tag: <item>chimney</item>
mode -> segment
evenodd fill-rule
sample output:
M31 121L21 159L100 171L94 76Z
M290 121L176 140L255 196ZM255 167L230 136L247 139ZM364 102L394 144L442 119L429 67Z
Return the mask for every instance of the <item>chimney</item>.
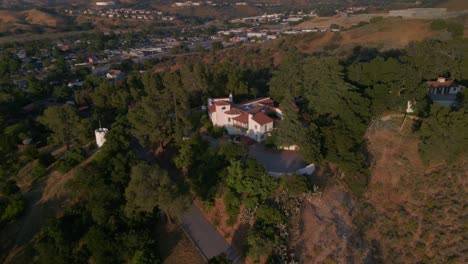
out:
M438 77L438 80L436 80L440 83L444 83L446 80L446 78L444 77Z
M231 92L229 95L229 100L232 104L233 102L233 96Z

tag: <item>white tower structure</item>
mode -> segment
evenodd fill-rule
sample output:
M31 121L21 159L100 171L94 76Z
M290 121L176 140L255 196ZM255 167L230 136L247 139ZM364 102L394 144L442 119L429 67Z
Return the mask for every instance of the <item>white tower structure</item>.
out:
M101 148L105 142L105 137L108 131L108 129L106 128L102 128L100 124L100 128L95 130L95 133L96 143L99 149L100 148Z
M414 102L408 100L407 102L407 106L406 113L414 113L414 107L413 109Z

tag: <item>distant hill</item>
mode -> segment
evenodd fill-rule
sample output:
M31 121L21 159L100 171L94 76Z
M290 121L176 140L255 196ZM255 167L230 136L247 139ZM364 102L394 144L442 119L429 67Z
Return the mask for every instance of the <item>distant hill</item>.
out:
M445 7L449 9L447 10L453 11L457 11L468 10L468 1L466 0L447 0L437 5L437 7Z
M39 30L43 32L47 32L62 27L65 23L65 19L61 16L46 12L36 9L29 9L31 10L19 11L8 11L0 10L0 32L7 32L11 33L36 31Z
M64 4L85 4L90 2L91 1L79 0L0 0L0 6L5 8L6 7L14 7L35 6L50 6Z
M302 53L309 54L320 52L325 52L342 56L346 56L350 54L355 46L359 46L381 50L402 49L410 43L432 38L443 39L450 39L451 35L445 31L435 31L430 28L431 20L404 20L397 18L389 18L377 23L369 24L364 26L341 32L312 33L289 36L260 44L248 44L241 47L226 49L223 54L219 59L223 60L227 59L235 61L242 65L248 65L255 61L264 61L265 64L273 63L278 64L281 56L280 55L282 51L295 48ZM238 56L238 54L245 54L245 56Z
M238 18L236 17L254 16L264 14L265 11L257 7L251 6L241 6L219 7L208 6L190 7L173 7L169 5L159 6L159 8L161 11L176 15L205 18L222 19Z

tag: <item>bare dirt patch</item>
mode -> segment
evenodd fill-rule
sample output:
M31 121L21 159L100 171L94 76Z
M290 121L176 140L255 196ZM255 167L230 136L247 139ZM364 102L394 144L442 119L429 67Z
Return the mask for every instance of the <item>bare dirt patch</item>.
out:
M298 253L300 259L300 263L347 263L351 259L355 259L351 244L353 240L354 227L351 214L355 203L352 197L345 187L339 183L336 179L331 179L327 185L327 189L323 193L323 195L314 197L304 204L301 217L302 227L302 236L298 246Z
M59 18L61 17L56 16L40 11L36 9L30 9L32 10L22 11L21 15L27 23L34 25L39 25L51 27L56 27L62 23L63 23L63 19Z
M423 174L425 168L419 156L418 147L419 139L414 135L409 135L403 136L398 132L399 126L392 127L370 129L367 136L368 144L368 149L372 156L370 186L371 192L368 192L368 199L369 199L384 206L376 207L379 208L387 208L397 206L398 202L402 202L409 199L396 191L401 183L401 177L406 175ZM412 124L405 124L409 128Z
M463 219L466 214L466 200L468 172L468 163L466 157L452 164L443 163L426 166L421 161L418 151L419 140L417 136L409 132L400 133L398 127L386 126L368 130L367 138L369 150L372 155L371 174L370 183L366 197L374 211L371 215L372 225L366 232L367 240L372 241L378 241L384 262L390 260L398 263L417 262L430 260L435 263L447 263L451 258L454 263L463 263L463 252L465 248L463 237L467 235Z

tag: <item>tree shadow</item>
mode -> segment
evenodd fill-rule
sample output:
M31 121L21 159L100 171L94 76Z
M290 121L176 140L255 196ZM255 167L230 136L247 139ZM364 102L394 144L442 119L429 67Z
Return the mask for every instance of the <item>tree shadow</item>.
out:
M366 264L383 263L382 257L381 246L379 241L377 240L372 240L370 244L370 249L368 253L364 259L363 262Z
M169 256L171 256L175 249L178 243L182 240L184 235L181 224L177 223L171 224L164 220L159 220L157 226L156 231L158 235L158 240L164 243L158 243L158 249L162 264Z
M234 232L231 244L231 246L233 250L237 256L238 262L234 262L237 263L245 263L245 259L247 250L246 239L248 234L248 230L252 227L248 224L241 223Z

